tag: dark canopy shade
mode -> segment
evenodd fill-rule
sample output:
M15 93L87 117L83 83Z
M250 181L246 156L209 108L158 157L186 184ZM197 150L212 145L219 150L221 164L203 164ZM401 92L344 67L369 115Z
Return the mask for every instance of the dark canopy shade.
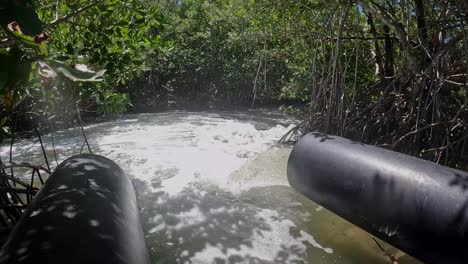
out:
M59 165L38 194L13 231L0 253L0 263L24 263L75 264L132 263L144 264L149 263L148 256L138 212L135 195L132 183L119 166L105 157L94 155L80 155L69 158Z
M288 178L291 186L312 200L383 240L428 263L468 263L468 173L446 167L391 151L351 141L343 138L316 133L312 133L302 138L294 148L288 162Z

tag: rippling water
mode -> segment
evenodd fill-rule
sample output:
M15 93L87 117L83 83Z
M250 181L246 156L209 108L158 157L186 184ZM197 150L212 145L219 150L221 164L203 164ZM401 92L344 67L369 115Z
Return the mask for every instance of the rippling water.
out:
M147 243L153 263L391 263L370 237L370 235L296 193L289 187L286 176L286 166L291 147L276 145L277 140L292 127L294 120L274 111L218 112L173 112L127 115L115 121L92 125L85 127L92 150L117 162L133 180L136 188ZM79 153L83 143L79 129L69 129L55 133L55 145L59 162L71 155ZM16 143L13 152L15 161L42 162L39 145L28 141ZM389 253L398 255L400 263L417 263L412 258L382 243ZM43 136L49 159L54 156L50 136ZM5 145L0 152L3 158L9 152Z

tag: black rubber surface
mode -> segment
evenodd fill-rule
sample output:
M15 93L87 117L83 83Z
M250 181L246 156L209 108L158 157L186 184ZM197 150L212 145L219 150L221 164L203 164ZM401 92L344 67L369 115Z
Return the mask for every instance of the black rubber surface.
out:
M343 138L316 133L312 133L302 138L294 148L288 162L288 178L291 186L312 200L385 241L427 263L468 263L468 173L446 167L391 151L351 141Z
M138 213L135 195L132 183L119 166L105 157L94 155L78 155L63 161L49 178L15 228L0 253L0 263L16 263L85 264L124 263L128 264L133 263L144 264L149 263L147 250Z

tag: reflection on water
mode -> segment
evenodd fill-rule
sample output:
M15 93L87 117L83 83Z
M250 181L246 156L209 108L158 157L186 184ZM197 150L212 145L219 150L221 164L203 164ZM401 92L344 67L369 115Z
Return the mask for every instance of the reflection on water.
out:
M291 126L294 121L277 112L265 111L208 113L170 112L154 114L127 115L116 121L86 126L87 135L94 152L112 158L134 179L147 243L153 263L391 263L368 234L296 193L288 185L286 175L286 164L291 148L276 146L276 142ZM79 129L70 129L55 133L55 141L59 162L69 156L80 152L82 142ZM30 161L41 162L39 145L24 141L14 145L14 161ZM400 263L417 263L414 259L391 248L382 242L391 254L396 253ZM53 157L50 137L43 136L49 157ZM3 158L7 153L8 149L4 147L0 150Z

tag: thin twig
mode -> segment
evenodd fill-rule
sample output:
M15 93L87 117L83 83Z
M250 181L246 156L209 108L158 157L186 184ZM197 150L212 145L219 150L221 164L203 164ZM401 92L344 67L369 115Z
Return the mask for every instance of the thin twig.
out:
M58 162L56 150L55 145L54 138L53 134L55 130L55 126L53 124L52 129L53 131L50 132L50 134L52 145L54 155L55 163L56 161L56 166L58 166Z
M411 131L401 137L390 145L392 149L396 148L398 144L408 137L412 135L416 134L431 128L452 123L452 121L447 121L449 122L439 122L430 124L424 127L420 128L416 130ZM384 144L380 146L388 146Z
M36 170L37 173L40 180L41 184L44 184L44 181L41 175L39 170Z
M93 153L91 149L85 132L82 121L80 111L78 104L79 103L76 103L76 107L77 115L78 119L82 134L84 141L85 142L87 147L90 154L94 154Z
M26 188L27 189L33 188L26 183L19 179L6 174L0 173L0 178L5 178L11 181L13 181ZM11 190L11 187L10 188Z
M42 140L41 136L38 129L36 127L36 133L38 137L41 147L42 151L47 167L49 171L51 171L49 163Z
M398 263L396 258L392 255L388 254L386 251L374 237L372 237L373 240L384 254L386 256L389 258L392 264L396 264Z
M10 142L9 159L10 163L13 163L13 157L12 155L13 151L12 151L14 143L15 137L15 133L13 130L12 135L11 142ZM10 169L11 171L11 175L14 176L14 172L12 167ZM5 165L3 164L2 164L3 166Z
M0 169L4 169L11 168L9 169L16 168L29 168L37 170L41 170L45 172L50 174L51 172L50 170L40 165L31 164L31 163L24 162L18 163L13 162L9 163L4 163L0 165Z

